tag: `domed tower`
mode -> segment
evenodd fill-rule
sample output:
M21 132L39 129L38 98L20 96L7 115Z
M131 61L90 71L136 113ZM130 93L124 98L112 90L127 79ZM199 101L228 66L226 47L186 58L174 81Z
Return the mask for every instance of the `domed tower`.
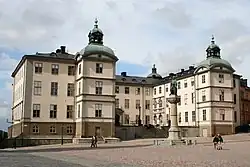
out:
M90 31L88 35L89 41L88 45L76 54L77 65L76 84L75 88L76 92L76 136L79 141L81 137L86 137L96 135L104 136L105 137L110 136L114 136L114 124L113 120L115 120L115 85L116 63L118 60L113 50L103 44L103 37L104 35L102 31L98 26L98 22L96 18L94 28Z
M194 71L195 93L196 98L195 98L197 118L198 118L197 122L199 122L200 132L201 136L211 136L218 133L223 134L230 134L234 133L234 122L233 117L234 113L233 100L233 74L235 70L233 68L229 62L221 58L220 47L217 45L215 43L214 37L212 37L211 43L206 50L206 59L200 62L197 66L196 70ZM203 117L199 117L200 114ZM209 122L208 124L205 122Z
M152 71L147 77L148 78L150 78L159 79L163 77L161 75L157 73L157 67L156 69L155 64L153 64Z

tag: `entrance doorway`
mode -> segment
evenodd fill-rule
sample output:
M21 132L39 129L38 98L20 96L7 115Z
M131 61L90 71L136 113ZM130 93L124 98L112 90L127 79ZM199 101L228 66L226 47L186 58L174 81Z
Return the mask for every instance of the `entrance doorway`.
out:
M115 126L120 126L120 115L119 114L115 114Z
M95 127L95 135L100 136L101 134L101 128L99 127Z
M202 130L202 135L203 137L207 137L208 136L206 127L205 129Z

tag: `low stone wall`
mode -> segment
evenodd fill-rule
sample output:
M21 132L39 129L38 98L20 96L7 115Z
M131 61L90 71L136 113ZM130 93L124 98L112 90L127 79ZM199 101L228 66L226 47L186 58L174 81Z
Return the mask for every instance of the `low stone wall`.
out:
M124 141L125 140L130 140L144 138L166 138L168 137L168 133L169 127L165 126L166 127L157 128L151 127L153 128L148 128L141 126L120 126L115 128L115 137L119 138ZM197 127L193 127L184 126L180 127L180 131L181 129L180 135L183 137L195 137L200 136L199 133L199 128Z
M62 140L62 139L19 139L21 138L16 139L12 138L13 139L7 139L1 142L0 145L0 149L6 148L10 148L14 146L14 143L16 143L16 147L22 147L33 146L42 145L46 145L61 144ZM72 139L63 139L63 144L64 143L72 143Z

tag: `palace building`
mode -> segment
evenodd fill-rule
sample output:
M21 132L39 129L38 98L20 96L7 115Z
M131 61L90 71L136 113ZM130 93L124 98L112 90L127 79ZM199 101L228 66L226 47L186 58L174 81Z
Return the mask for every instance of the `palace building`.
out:
M57 138L63 135L69 138L83 138L91 136L95 134L107 137L115 137L115 125L141 125L151 124L161 126L169 126L169 105L166 99L170 93L170 82L173 77L177 77L178 87L178 93L181 97L181 101L178 105L178 112L179 126L188 127L192 127L198 129L200 136L210 136L216 133L229 134L234 133L235 127L241 124L240 95L240 90L241 76L237 75L230 63L221 57L220 49L213 39L207 49L207 56L205 60L201 62L196 66L191 66L176 73L171 73L167 76L162 76L158 74L154 64L152 68L152 73L145 77L135 76L131 76L124 72L120 75L116 75L116 63L118 59L113 50L103 44L103 33L96 21L94 27L88 34L89 41L88 45L74 55L66 52L66 47L62 46L54 52L50 53L38 53L31 55L24 55L12 74L14 80L13 87L13 98L11 136L20 136L30 138Z

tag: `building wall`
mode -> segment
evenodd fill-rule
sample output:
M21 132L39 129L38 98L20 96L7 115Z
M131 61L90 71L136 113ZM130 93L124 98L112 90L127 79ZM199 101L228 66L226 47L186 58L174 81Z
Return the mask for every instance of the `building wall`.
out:
M246 87L242 87L244 86L240 87L240 104L241 102L240 109L240 125L249 124L250 124L250 88Z
M116 93L116 98L118 102L119 99L119 104L116 106L124 111L123 115L123 119L120 120L122 124L127 124L129 121L129 124L136 124L136 116L140 115L139 114L139 110L138 106L136 109L136 101L138 100L140 101L139 105L141 106L141 112L140 112L142 123L145 124L146 122L146 115L150 117L150 121L152 118L151 112L152 106L152 87L148 86L143 86L140 84L136 85L116 85L116 89L119 89L119 93ZM129 101L129 108L126 108L125 105L125 99L128 99ZM125 94L125 87L128 87L129 89L129 94ZM129 120L127 123L125 120L125 115L129 115ZM149 108L146 108L146 100L149 100ZM140 89L140 93L137 93L137 90ZM149 93L149 94L147 93L148 91Z

